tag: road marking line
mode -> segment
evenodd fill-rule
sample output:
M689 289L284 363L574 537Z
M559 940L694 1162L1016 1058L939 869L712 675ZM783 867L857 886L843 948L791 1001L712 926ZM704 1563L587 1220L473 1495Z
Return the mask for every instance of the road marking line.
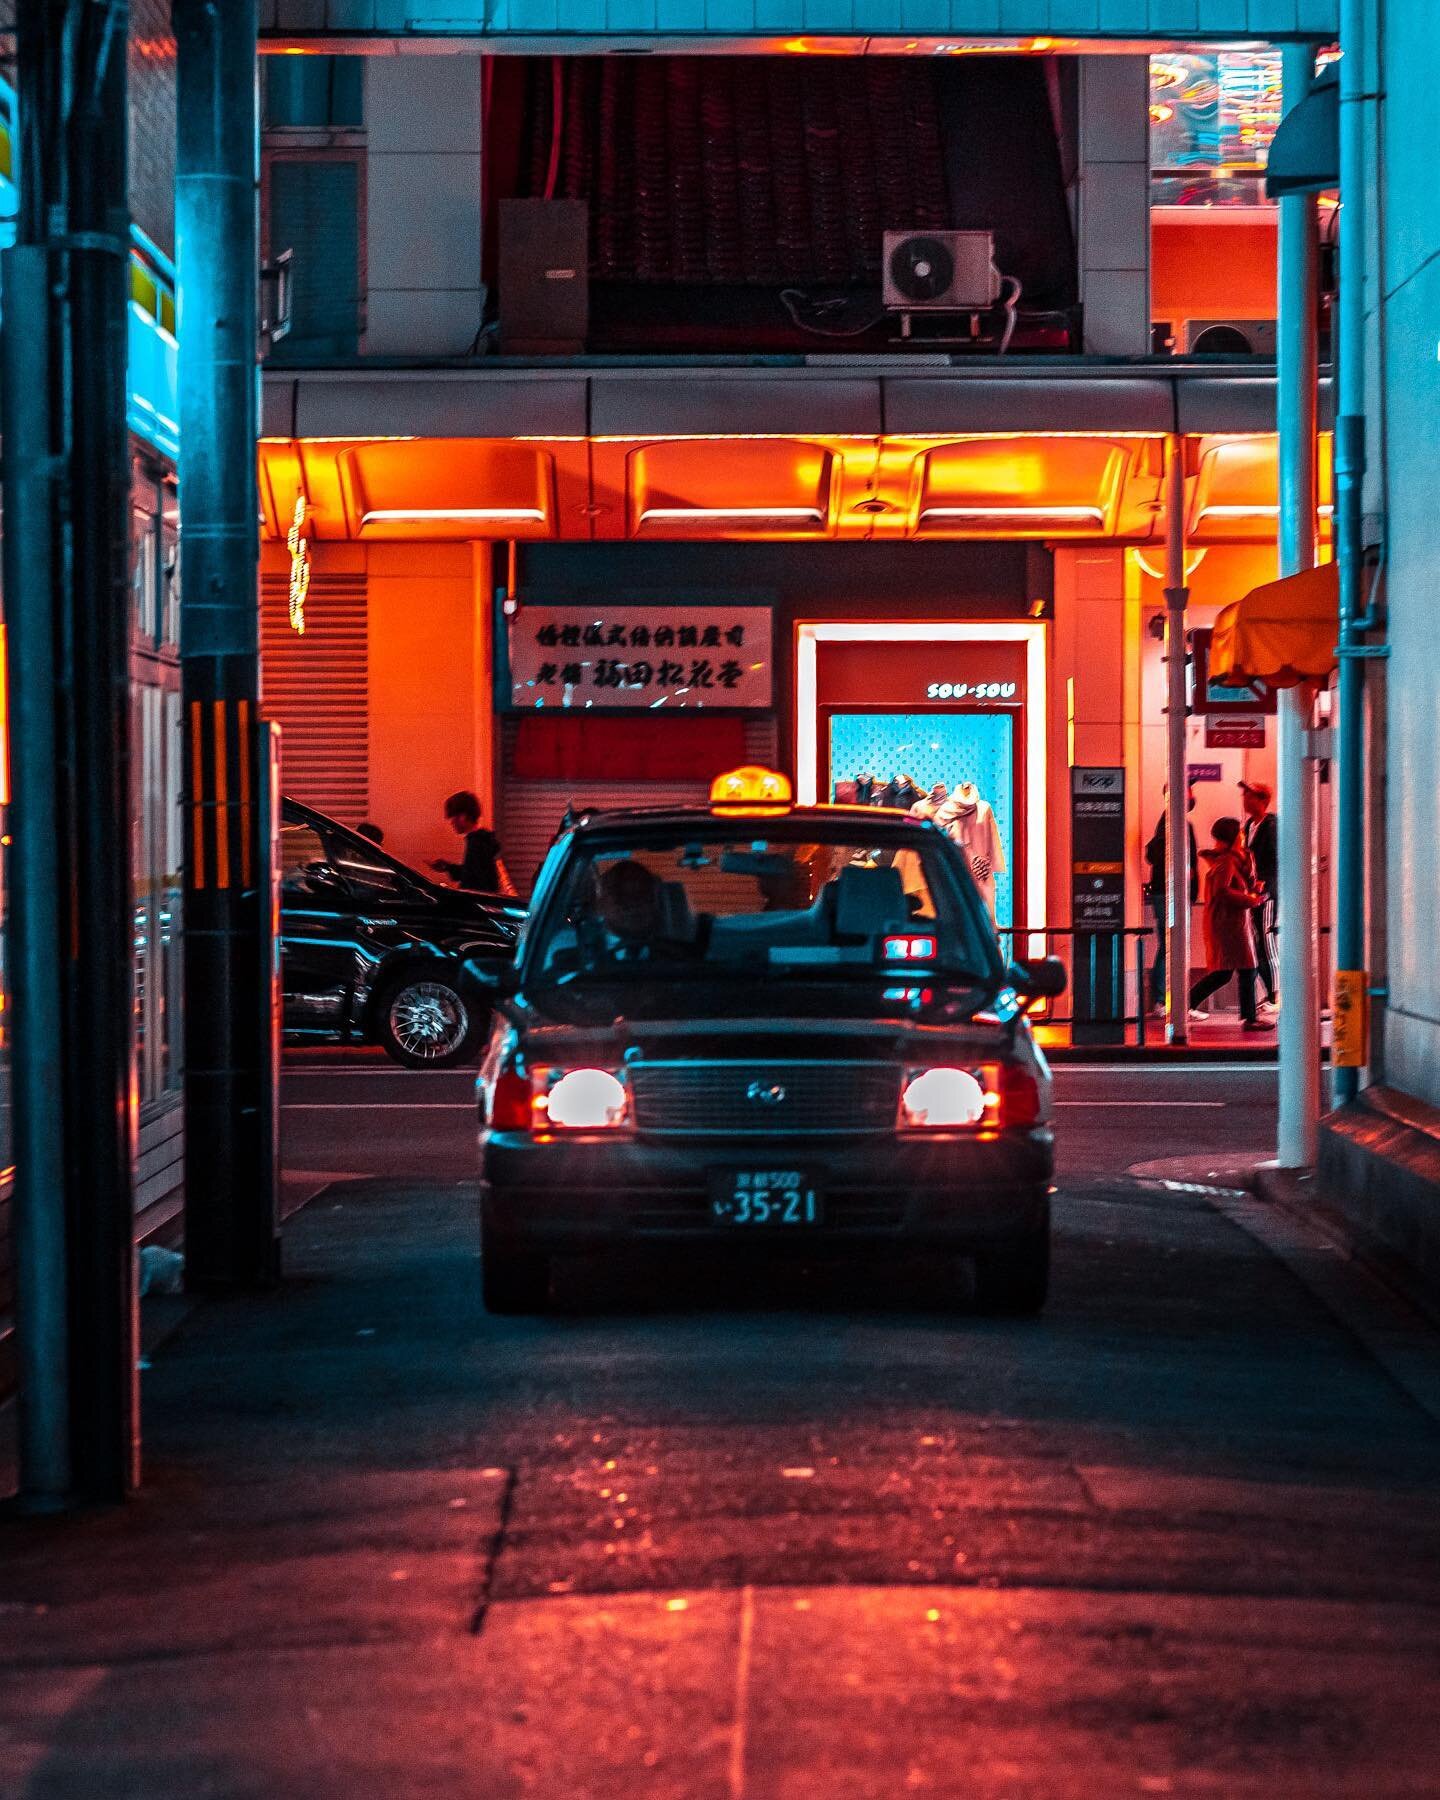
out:
M360 1065L333 1067L287 1064L281 1067L282 1079L305 1079L317 1077L357 1079L363 1078L406 1079L421 1077L428 1079L440 1078L474 1080L474 1070L465 1068L428 1070L404 1068L388 1061L380 1065Z
M1222 1110L1234 1102L1211 1102L1171 1100L1057 1100L1053 1104L1058 1108L1064 1107L1086 1109L1161 1109L1165 1110L1186 1109Z
M748 1728L748 1711L754 1618L754 1587L748 1583L742 1587L738 1636L734 1704L728 1772L728 1785L730 1800L744 1800Z
M1196 1074L1225 1075L1264 1073L1276 1078L1278 1070L1277 1063L1231 1062L1184 1063L1178 1062L1120 1063L1112 1064L1057 1061L1053 1066L1057 1077L1069 1080L1092 1074L1130 1074L1172 1077L1176 1079L1187 1079Z
M356 1110L374 1111L387 1110L459 1110L470 1112L475 1110L474 1102L425 1102L417 1101L395 1102L347 1102L327 1103L282 1101L281 1111L305 1110L311 1111Z

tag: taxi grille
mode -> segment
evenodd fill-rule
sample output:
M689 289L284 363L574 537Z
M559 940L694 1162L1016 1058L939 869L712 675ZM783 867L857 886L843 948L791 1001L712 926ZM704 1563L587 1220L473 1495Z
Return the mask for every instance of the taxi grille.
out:
M902 1070L894 1063L849 1061L791 1061L651 1063L631 1065L630 1073L636 1128L656 1135L785 1137L793 1135L859 1133L893 1129L897 1120Z

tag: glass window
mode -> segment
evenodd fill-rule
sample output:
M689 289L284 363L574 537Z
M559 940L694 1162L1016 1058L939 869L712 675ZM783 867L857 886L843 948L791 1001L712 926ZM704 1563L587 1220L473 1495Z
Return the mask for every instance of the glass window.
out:
M180 636L180 574L178 496L174 485L166 485L161 492L162 507L159 544L159 638L165 646L178 649Z
M1266 204L1263 179L1268 150L1282 113L1280 52L1266 51L1208 51L1195 54L1163 53L1151 58L1150 89L1152 204L1210 207Z
M181 698L174 688L141 684L132 689L133 740L134 924L134 1015L138 1089L142 1108L178 1091L181 1083L181 1040L183 972L181 932Z
M999 952L977 895L940 834L921 827L882 827L862 837L853 823L805 827L755 819L724 825L708 819L693 832L651 832L622 843L587 845L575 856L530 948L531 966L556 975L645 969L651 972L836 976L892 973L909 959L889 939L922 938L921 961L976 975L992 973Z
M308 824L286 820L282 823L280 834L281 881L284 888L293 892L308 891L308 877L317 869L329 867L325 846L317 832Z
M160 635L161 590L160 503L158 486L137 472L132 483L131 534L132 621L134 630L142 636L153 641Z

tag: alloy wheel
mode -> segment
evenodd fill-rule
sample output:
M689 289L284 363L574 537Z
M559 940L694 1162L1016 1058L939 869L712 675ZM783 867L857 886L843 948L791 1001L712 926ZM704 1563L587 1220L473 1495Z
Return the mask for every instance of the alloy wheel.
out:
M397 990L389 1009L389 1025L396 1044L407 1055L419 1061L437 1060L451 1055L465 1039L469 1023L467 1011L462 1000L452 988L438 982L418 981Z

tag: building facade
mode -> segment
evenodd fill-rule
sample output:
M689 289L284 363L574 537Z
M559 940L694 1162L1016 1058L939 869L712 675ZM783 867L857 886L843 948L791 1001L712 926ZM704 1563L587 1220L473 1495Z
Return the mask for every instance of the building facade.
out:
M1423 59L1433 38L1434 14L1423 0L1389 0L1367 8L1365 92L1368 157L1367 320L1368 324L1366 541L1374 552L1384 624L1370 644L1385 654L1365 660L1367 709L1368 967L1372 994L1370 1062L1359 1106L1329 1121L1322 1135L1321 1178L1327 1201L1343 1210L1361 1235L1440 1278L1440 973L1435 965L1433 917L1440 884L1440 752L1434 723L1434 697L1440 673L1433 623L1435 560L1431 444L1440 425L1440 201L1427 174L1438 132L1424 83Z
M398 35L383 56L368 42L265 57L265 241L292 254L296 315L265 367L262 461L265 696L283 724L290 789L351 822L373 817L396 852L421 864L443 848L443 795L474 786L495 818L523 889L568 803L697 797L722 758L775 761L822 798L862 779L979 780L994 796L1008 850L1000 923L1015 932L1069 931L1076 915L1071 820L1075 768L1119 772L1126 792L1123 922L1146 926L1144 847L1160 810L1165 751L1161 646L1166 445L1184 455L1193 626L1275 570L1274 225L1258 180L1278 105L1278 57L1250 49L973 55L738 53L620 58L486 53L458 38L433 55ZM889 229L991 230L997 267L1019 284L1013 311L903 317L884 297L880 256ZM1273 780L1274 720L1218 731L1202 704L1190 725L1199 828L1238 805L1238 779ZM564 230L567 206L581 215L583 324L544 324L545 265L516 260L514 208L540 204ZM764 669L721 675L731 632ZM302 633L288 604L299 568L307 585ZM1139 1010L1132 942L1126 1006Z
M137 1236L167 1231L179 1216L183 1177L181 979L181 754L179 686L177 288L174 254L175 52L167 0L131 0L129 45L131 242L127 404L131 459L131 781L134 896L135 1194ZM0 1123L0 1346L8 1328L11 1295L7 1202L14 1168L8 1097L10 1032L2 1028L0 1043L5 1098ZM15 90L0 80L0 243L13 242L17 195L18 123ZM0 768L0 808L9 804L7 738ZM0 884L8 837L0 833Z

